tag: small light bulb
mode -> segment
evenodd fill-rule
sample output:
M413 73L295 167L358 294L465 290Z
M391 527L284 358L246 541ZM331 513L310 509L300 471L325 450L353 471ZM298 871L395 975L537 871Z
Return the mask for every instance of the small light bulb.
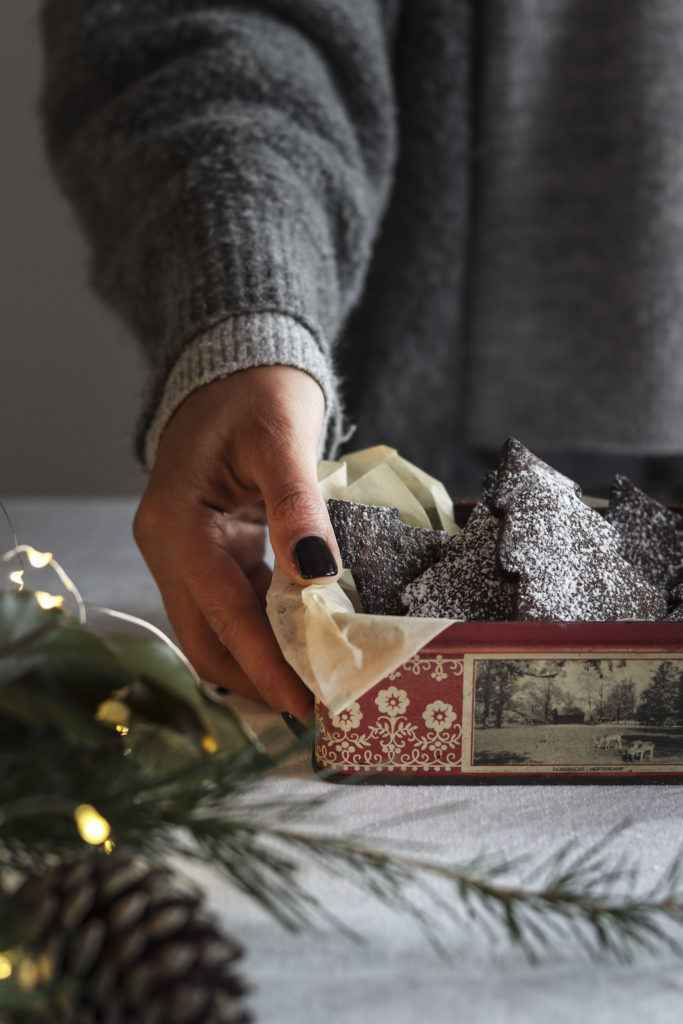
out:
M0 954L0 981L8 978L12 975L13 971L12 963L8 956L4 954Z
M39 981L39 974L38 967L35 961L27 958L22 960L18 965L18 981L20 989L24 991L29 991L35 988Z
M115 848L115 842L111 838L107 838L102 845L104 850L105 854L111 854Z
M80 836L86 842L92 845L99 845L103 843L110 837L111 827L108 821L98 813L92 805L82 804L75 809L74 816Z
M51 552L40 552L33 548L30 548L27 552L27 556L31 565L35 568L42 568L48 565L51 561L53 556Z
M131 714L129 706L119 699L109 698L98 706L95 717L99 720L111 725L122 735L127 735L129 731L129 723Z
M21 590L24 584L23 577L24 570L17 570L9 574L10 581L18 585Z
M62 607L64 600L64 595L53 595L46 592L37 591L34 595L40 607L45 610L49 610L53 608Z
M210 754L215 754L218 749L218 745L214 737L207 733L202 738L202 746L205 751Z

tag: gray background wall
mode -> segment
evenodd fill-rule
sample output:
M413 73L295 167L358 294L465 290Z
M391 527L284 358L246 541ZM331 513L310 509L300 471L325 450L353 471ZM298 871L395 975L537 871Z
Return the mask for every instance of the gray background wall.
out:
M133 458L131 438L144 380L143 366L133 341L115 318L89 293L86 249L67 206L50 175L43 152L39 122L36 111L42 69L37 22L40 0L0 0L0 274L0 498L12 495L138 493L145 481Z

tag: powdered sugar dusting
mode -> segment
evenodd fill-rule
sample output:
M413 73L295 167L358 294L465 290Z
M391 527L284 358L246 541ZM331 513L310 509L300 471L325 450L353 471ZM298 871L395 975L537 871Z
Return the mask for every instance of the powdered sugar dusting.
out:
M487 475L481 498L463 530L455 535L403 525L395 508L368 506L332 499L327 504L345 565L353 573L364 610L374 614L401 614L481 621L521 620L566 621L664 620L683 623L683 519L652 500L624 477L617 477L606 519L580 500L580 486L548 465L511 437L504 446L498 471Z
M481 513L468 519L466 527L449 541L443 558L419 577L404 590L402 599L411 616L458 618L476 621L496 621L512 618L514 592L513 585L500 569L497 560L498 519L494 515Z
M666 603L659 592L619 555L619 535L600 515L582 502L578 485L546 464L513 439L509 439L505 446L492 501L497 512L503 516L499 537L498 556L501 569L518 576L515 619L574 621L612 621L622 619L658 619L666 616Z
M614 480L610 496L610 502L605 517L619 533L619 553L656 587L666 595L683 581L683 517L668 509L639 489L625 476L617 475Z

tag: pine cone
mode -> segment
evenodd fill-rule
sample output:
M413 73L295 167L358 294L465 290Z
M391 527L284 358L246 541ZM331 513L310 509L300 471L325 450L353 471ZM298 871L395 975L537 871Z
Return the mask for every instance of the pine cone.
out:
M222 936L201 906L201 895L166 868L152 868L138 860L107 857L98 852L71 862L58 864L26 882L16 895L30 929L31 948L48 956L57 983L66 983L70 993L69 1018L80 1024L243 1024L252 1019L243 1002L246 986L233 971L233 962L243 954L239 944Z

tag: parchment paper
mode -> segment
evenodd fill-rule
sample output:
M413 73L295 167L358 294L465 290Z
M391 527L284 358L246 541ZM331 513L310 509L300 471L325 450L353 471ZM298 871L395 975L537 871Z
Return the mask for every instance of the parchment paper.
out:
M342 710L403 663L454 620L400 616L369 615L363 614L350 571L344 570L338 582L300 587L289 580L276 564L267 599L268 617L286 659L315 695L334 713ZM383 445L348 454L337 462L321 462L318 473L321 491L326 500L332 497L373 505L396 507L403 522L409 525L457 532L451 500L442 484L399 456L395 450Z

